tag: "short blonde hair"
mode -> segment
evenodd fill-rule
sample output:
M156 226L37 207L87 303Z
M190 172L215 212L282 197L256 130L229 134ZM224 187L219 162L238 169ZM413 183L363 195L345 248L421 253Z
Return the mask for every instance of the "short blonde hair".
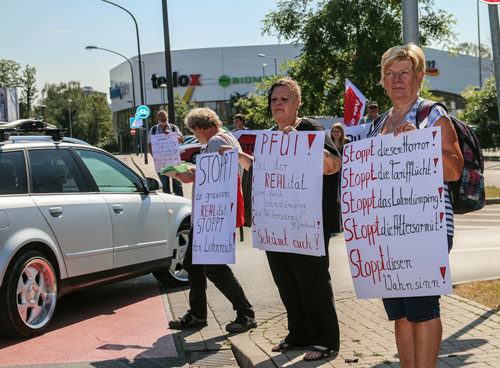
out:
M192 132L195 128L208 129L215 127L220 127L224 124L220 120L216 113L212 110L208 108L195 108L188 113L185 118L185 124Z
M389 49L383 54L381 64L381 77L380 84L384 86L385 76L388 68L392 66L396 62L404 60L409 60L412 64L412 68L414 72L417 79L422 72L425 72L426 66L426 62L424 53L420 47L413 43L409 43L402 46L395 46Z
M267 110L270 115L271 113L271 100L272 94L275 88L278 87L285 86L283 87L288 87L293 96L298 100L301 100L301 89L298 83L293 79L289 77L284 77L286 78L281 78L277 80L276 81L270 88L268 92L268 105Z

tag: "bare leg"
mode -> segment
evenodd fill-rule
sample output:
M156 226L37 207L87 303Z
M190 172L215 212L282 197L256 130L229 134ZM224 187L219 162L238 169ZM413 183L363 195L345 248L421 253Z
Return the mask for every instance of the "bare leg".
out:
M405 318L395 320L395 328L396 342L401 365L404 368L432 368L436 366L438 356L440 348L442 336L442 326L440 318L436 318L422 322L410 322Z
M397 319L395 322L395 335L397 348L400 361L402 368L415 368L415 353L414 340L413 323L408 321L405 316L405 318Z
M432 368L436 366L440 348L442 337L442 325L440 317L423 322L413 323L415 354L415 360L416 364L415 367L420 368Z

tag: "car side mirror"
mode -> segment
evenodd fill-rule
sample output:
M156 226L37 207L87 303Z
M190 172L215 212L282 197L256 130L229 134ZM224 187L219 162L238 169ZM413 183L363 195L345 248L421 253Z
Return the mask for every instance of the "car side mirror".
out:
M160 186L159 181L153 178L149 178L149 177L145 179L145 192L147 193L161 189L160 188Z

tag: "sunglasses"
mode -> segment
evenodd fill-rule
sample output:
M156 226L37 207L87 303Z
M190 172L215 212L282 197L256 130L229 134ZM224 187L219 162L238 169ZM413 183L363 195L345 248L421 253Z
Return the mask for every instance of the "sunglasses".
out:
M372 109L378 109L378 107L376 106L370 106L367 108Z

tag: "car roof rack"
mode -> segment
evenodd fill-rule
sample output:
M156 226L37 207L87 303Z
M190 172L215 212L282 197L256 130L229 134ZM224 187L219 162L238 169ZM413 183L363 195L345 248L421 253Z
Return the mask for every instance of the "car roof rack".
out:
M22 119L14 121L8 123L0 124L0 130L2 130L2 137L0 137L0 141L4 141L8 139L9 135L8 132L14 131L17 133L42 133L51 136L54 141L60 141L64 138L64 134L68 129L58 129L57 126L48 123L41 120L31 119Z
M4 129L0 129L0 142L3 142L9 139L10 135L10 132L15 132L16 130L17 129L7 128L2 128Z

